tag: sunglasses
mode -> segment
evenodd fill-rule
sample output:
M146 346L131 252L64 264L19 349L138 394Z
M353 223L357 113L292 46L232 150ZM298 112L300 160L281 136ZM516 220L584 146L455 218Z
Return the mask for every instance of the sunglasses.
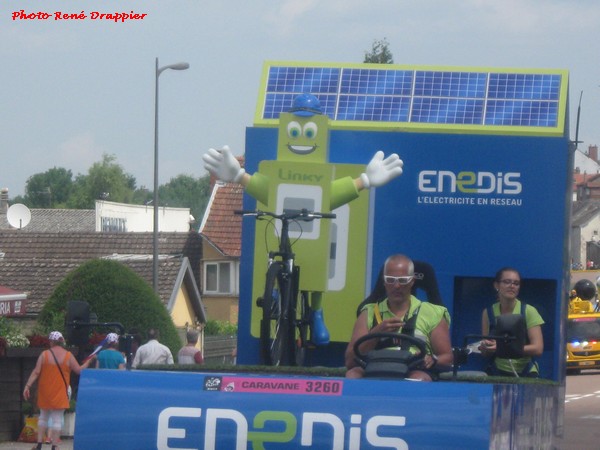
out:
M519 280L515 280L503 279L499 282L506 286L513 286L518 287L520 286L520 282Z
M400 284L401 285L405 285L409 283L413 280L414 276L399 276L401 277L390 276L384 275L384 280L385 284L392 285L396 283L396 282Z

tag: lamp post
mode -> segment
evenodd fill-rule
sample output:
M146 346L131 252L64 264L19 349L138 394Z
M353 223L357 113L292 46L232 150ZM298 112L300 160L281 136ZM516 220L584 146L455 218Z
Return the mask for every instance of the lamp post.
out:
M158 295L158 217L159 213L158 204L158 109L159 87L159 77L162 72L168 69L179 70L185 70L189 68L189 64L184 62L164 66L159 68L158 58L156 58L155 65L155 121L154 144L154 181L153 204L153 289Z

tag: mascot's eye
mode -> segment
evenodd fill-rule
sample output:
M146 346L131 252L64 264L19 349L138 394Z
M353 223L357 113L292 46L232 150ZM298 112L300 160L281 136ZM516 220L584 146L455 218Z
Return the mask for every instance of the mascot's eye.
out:
M309 122L304 125L304 136L307 138L312 139L316 138L318 129L317 125L313 122Z
M300 137L302 133L302 129L299 123L295 121L291 121L287 126L287 133L289 138L295 139Z

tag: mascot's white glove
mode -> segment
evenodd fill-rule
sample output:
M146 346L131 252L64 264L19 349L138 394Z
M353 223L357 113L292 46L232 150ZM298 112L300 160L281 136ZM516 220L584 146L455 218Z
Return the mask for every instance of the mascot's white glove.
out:
M367 166L366 173L362 173L360 177L363 183L365 189L382 186L403 173L403 162L398 155L394 153L384 159L384 153L380 149L374 156Z
M202 157L205 169L220 180L227 182L239 182L246 171L241 167L239 162L232 154L228 146L225 145L221 150L210 148Z

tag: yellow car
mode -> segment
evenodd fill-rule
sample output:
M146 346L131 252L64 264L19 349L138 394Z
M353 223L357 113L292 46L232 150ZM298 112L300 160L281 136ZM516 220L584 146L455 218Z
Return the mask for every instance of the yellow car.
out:
M596 312L591 309L586 308L588 312L573 312L568 315L567 328L567 373L579 373L583 369L600 369L600 313Z

